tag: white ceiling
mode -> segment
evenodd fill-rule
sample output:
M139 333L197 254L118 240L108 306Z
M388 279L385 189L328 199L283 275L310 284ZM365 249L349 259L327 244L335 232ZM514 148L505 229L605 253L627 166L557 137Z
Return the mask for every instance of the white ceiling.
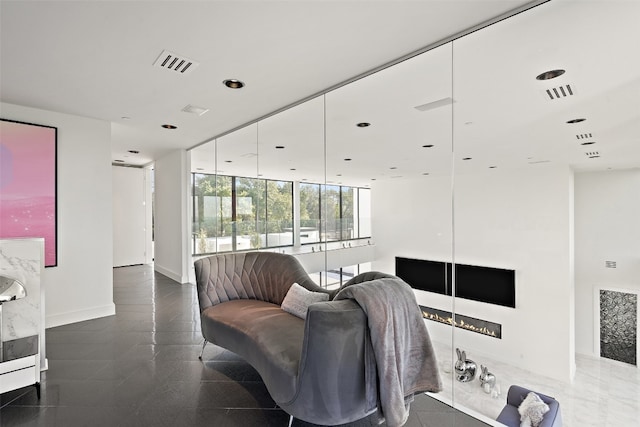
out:
M635 45L640 38L640 1L608 0L553 0L542 5L341 88L218 140L218 172L285 179L324 180L365 186L374 179L439 173L449 169L453 156L461 172L487 171L489 167L516 168L562 162L580 171L640 167L640 59ZM0 97L4 102L86 116L112 122L112 157L133 165L144 165L177 148L190 148L234 128L525 4L521 1L273 1L12 1L0 0ZM185 76L152 66L164 49L194 60L200 64ZM575 96L551 101L544 92L547 87L567 84L575 88ZM563 76L546 82L535 81L536 74L556 67L567 70ZM455 102L423 113L412 107L449 97ZM196 151L207 153L206 160L192 166L210 170L215 148L207 144ZM227 77L245 80L247 87L233 92L221 84ZM210 109L201 116L180 111L189 104ZM592 133L595 145L581 146L577 133ZM566 120L584 116L588 121L568 126ZM356 128L358 121L372 122L369 128ZM178 126L175 131L161 128L164 122ZM599 151L599 158L588 158L585 151Z

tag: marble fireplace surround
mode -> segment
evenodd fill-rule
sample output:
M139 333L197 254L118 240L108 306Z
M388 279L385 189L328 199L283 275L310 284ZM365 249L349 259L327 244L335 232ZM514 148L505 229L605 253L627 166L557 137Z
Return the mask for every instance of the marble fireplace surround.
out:
M638 340L640 337L640 290L629 288L622 288L606 286L594 286L594 325L593 327L594 353L597 357L601 355L601 339L600 335L601 331L601 308L600 299L601 291L608 291L636 295L637 301L636 326L636 366L640 366L640 346Z

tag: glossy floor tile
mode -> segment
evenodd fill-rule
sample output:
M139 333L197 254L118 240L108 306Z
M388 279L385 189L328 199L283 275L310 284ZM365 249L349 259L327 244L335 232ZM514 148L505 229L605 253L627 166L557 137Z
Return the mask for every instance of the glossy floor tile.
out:
M200 333L196 291L194 285L181 285L153 271L151 266L135 266L114 269L114 299L117 315L48 329L46 335L49 370L43 373L42 396L38 401L33 386L0 395L0 423L2 427L25 426L136 426L217 426L263 426L288 427L289 417L271 399L258 373L238 356L219 347L207 345L202 362L198 358L202 341ZM486 425L425 395L418 395L412 405L407 427L477 427ZM348 425L354 427L375 426L373 419L365 419ZM293 426L310 427L308 423L294 419Z

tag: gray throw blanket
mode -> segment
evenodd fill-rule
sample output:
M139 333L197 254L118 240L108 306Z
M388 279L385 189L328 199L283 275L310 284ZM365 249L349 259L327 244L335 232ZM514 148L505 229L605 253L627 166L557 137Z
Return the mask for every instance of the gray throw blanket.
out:
M336 295L335 299L354 299L362 308L367 315L372 346L376 361L379 383L379 402L383 417L389 427L403 426L409 416L409 405L415 393L428 391L437 392L441 390L442 386L437 367L436 357L420 310L411 287L399 278L383 278L347 286ZM367 382L369 387L375 387L375 380Z

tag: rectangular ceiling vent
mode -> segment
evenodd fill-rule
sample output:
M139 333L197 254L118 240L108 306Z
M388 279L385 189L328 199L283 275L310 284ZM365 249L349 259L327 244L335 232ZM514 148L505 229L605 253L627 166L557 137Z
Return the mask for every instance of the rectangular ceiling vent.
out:
M434 101L413 107L416 109L423 112L453 104L454 100L450 97L446 97L448 98L444 98Z
M178 55L173 53L166 50L163 51L154 63L153 66L176 72L180 74L187 74L191 72L199 63L183 56Z
M545 91L546 96L551 100L559 99L564 98L575 95L576 92L574 87L569 84L564 85L547 89Z
M589 152L585 152L585 155L591 158L595 157L599 157L600 155L601 154L597 151L591 151Z
M592 138L592 133L585 133L583 134L578 134L577 133L576 138L580 140L581 139L588 139Z

